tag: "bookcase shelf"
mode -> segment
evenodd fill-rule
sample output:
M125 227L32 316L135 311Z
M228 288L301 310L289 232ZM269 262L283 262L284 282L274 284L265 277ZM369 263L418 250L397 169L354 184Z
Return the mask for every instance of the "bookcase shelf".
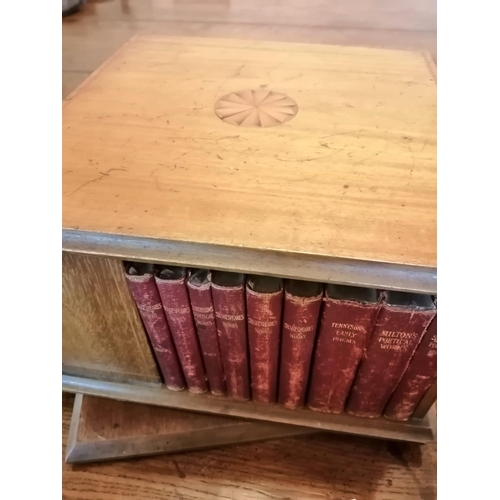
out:
M309 427L329 431L387 439L423 443L435 441L435 412L433 407L423 419L411 419L406 422L391 421L383 417L372 419L357 417L346 414L335 415L317 412L308 409L290 410L274 405L264 405L248 401L244 402L232 401L225 397L208 394L191 394L187 391L175 392L159 386L119 383L62 374L62 387L64 391L104 397L144 404L238 417Z

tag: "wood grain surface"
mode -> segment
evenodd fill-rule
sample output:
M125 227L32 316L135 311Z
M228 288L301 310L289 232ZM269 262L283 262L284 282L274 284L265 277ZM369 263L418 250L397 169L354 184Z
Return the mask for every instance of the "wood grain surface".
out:
M254 421L193 412L189 412L76 394L71 426L66 455L66 462L73 463L98 461L185 451L223 446L230 444L252 442L269 439L316 433L320 431L302 427Z
M436 448L434 444L422 445L391 443L379 440L325 434L282 439L256 444L248 444L162 456L133 459L117 462L76 465L65 464L64 459L73 403L72 395L63 394L62 423L62 498L69 500L112 500L124 498L147 500L152 499L193 500L197 499L280 500L298 499L305 500L398 500L402 499L431 500L436 499Z
M89 231L248 248L378 262L431 267L436 266L436 85L423 53L351 47L150 36L132 40L66 101L63 111L63 228ZM282 92L298 103L298 115L286 123L271 128L234 126L221 121L214 112L215 101L229 92L251 89Z
M140 319L127 287L121 261L117 260L73 254L63 252L62 263L62 354L63 372L71 374L118 381L140 381L159 384L160 380L155 363Z

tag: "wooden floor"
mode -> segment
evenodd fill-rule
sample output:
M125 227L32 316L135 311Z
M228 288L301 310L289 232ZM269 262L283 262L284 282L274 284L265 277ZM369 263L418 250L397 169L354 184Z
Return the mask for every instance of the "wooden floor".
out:
M267 500L293 499L364 500L420 499L431 500L436 498L436 446L400 444L331 434L327 436L308 436L197 452L90 465L70 466L63 463L63 499L192 499L209 498ZM62 20L62 94L64 98L128 39L138 33L148 33L352 45L428 51L436 61L436 0L382 0L375 2L363 0L176 0L88 0L82 11ZM69 428L73 397L63 394L63 457Z
M63 471L62 476L63 499L107 500L124 498L145 500L186 499L283 500L287 499L336 500L386 500L409 499L435 500L436 496L436 446L398 443L330 434L283 439L256 444L241 445L209 450L113 462L72 466L64 463L64 456L72 409L73 395L63 394Z
M379 0L375 2L367 0L187 0L87 0L87 3L79 13L63 19L62 30L62 67L63 71L62 90L63 98L67 95L125 42L137 33L267 40L379 47L384 48L428 51L436 62L436 0Z

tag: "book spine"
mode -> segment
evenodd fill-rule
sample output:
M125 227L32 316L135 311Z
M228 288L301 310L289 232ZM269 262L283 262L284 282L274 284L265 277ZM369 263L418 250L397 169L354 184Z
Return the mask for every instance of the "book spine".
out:
M195 329L191 311L185 276L179 279L172 280L168 279L161 279L156 276L156 282L165 313L174 341L188 387L189 392L200 393L206 392L208 388L201 354Z
M285 292L282 332L281 359L279 381L278 402L287 408L294 409L299 408L304 405L310 366L322 298L322 294L314 297L303 297L295 296L286 291Z
M403 310L397 307L383 305L378 317L367 349L364 354L346 405L346 411L353 415L372 418L381 416L384 408L399 382L408 365L410 360L428 325L435 315L435 311Z
M247 284L246 291L250 369L251 377L252 399L257 402L268 403L276 403L281 325L281 317L283 298L283 290L273 293L260 293L250 289Z
M178 391L185 388L185 381L176 351L171 333L163 310L161 300L155 282L154 276L151 274L136 276L126 274L126 277L129 289L138 309L147 333L157 361L164 379L166 386L170 389Z
M207 374L210 390L214 395L226 395L226 386L216 325L211 290L211 283L209 282L197 285L188 281L188 290L193 314Z
M249 376L247 348L245 296L243 285L234 287L222 286L212 283L212 294L218 334L228 394L232 399L244 401L250 398Z
M409 366L391 397L384 411L384 416L390 419L404 421L409 419L416 407L437 377L437 315L429 326L413 357L410 362Z
M308 398L308 407L316 411L331 413L339 413L343 412L348 394L355 376L357 368L372 330L376 316L380 308L379 304L364 304L350 301L325 298L321 318L311 376L311 380Z

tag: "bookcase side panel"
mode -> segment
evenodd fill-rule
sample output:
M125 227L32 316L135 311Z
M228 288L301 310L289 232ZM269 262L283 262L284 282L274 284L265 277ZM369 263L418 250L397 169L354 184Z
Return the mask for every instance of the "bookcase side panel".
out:
M120 260L63 252L62 261L62 356L63 372L70 374L117 381L136 381L157 384L161 382L141 321L133 301L129 293Z

